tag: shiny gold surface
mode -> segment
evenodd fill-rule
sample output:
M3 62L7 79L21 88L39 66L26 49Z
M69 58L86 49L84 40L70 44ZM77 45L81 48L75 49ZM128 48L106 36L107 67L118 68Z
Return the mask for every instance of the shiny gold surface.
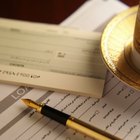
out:
M84 134L87 136L88 136L95 139L96 140L122 140L110 134L95 127L89 125L85 123L84 122L77 119L73 117L68 117L66 121L66 126L67 126ZM44 105L38 104L35 102L29 99L22 99L22 100L27 106L32 108L39 112L41 112L41 110Z
M83 122L72 117L71 116L69 120L68 118L66 125L71 128L78 131L79 132L80 132L86 135L87 136L88 136L95 139L96 140L122 140L118 138L112 135L111 135L104 131L98 129L87 124L86 124Z
M139 52L140 54L140 4L139 6L137 16L136 21L134 35L134 47L136 48L137 52Z
M131 51L131 48L133 44L133 39L135 24L138 7L139 6L136 6L125 11L120 14L113 19L112 20L107 26L103 33L101 43L101 50L103 58L105 62L105 63L111 72L124 82L133 87L140 90L140 71L135 67L131 61L130 55Z
M23 102L29 107L36 110L37 112L41 112L42 106L43 105L38 104L35 102L29 99L22 99Z

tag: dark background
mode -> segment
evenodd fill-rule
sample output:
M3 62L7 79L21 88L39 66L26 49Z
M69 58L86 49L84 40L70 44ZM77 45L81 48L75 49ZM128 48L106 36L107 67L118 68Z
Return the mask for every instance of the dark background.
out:
M87 0L1 0L0 3L0 17L4 17L7 18L24 20L41 22L48 23L52 23L57 24L64 20L67 17L73 12L81 5ZM139 2L139 0L120 0L130 6L133 6L138 4Z

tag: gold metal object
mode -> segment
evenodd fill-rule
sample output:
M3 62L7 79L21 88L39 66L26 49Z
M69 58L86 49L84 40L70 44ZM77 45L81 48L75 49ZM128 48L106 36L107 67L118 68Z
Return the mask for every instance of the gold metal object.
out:
M104 131L99 129L84 122L73 117L68 115L70 117L66 118L61 118L64 119L66 121L65 125L73 129L86 135L87 136L88 136L97 140L121 140L121 139ZM38 104L35 102L29 99L22 99L22 100L27 106L36 110L36 111L41 113L41 112L43 105L39 104Z
M23 102L29 107L36 110L37 112L41 112L42 107L43 105L42 104L38 104L35 102L29 99L22 99Z
M133 87L139 90L140 90L140 71L133 63L131 58L131 54L133 45L133 40L135 25L136 17L138 9L138 6L131 8L123 12L114 18L112 20L107 26L104 31L102 36L101 43L101 50L103 58L105 62L105 63L111 72L124 82Z
M71 117L70 117L67 121L66 125L71 128L80 132L88 136L97 140L122 140L118 138L105 132L105 131L100 130L85 123L75 118Z
M139 8L138 9L136 21L134 35L133 44L131 54L130 56L133 63L140 72L140 5L139 3Z
M140 54L140 5L139 3L139 8L138 9L136 21L134 35L134 45L133 45L136 49L139 54Z

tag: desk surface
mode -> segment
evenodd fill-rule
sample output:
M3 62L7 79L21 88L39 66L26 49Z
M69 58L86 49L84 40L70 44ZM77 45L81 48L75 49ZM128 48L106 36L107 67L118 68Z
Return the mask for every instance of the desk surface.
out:
M61 22L72 13L81 5L87 0L68 1L64 0L58 1L52 0L44 1L32 0L28 1L20 0L6 0L0 2L0 17L4 17L7 18L25 20L34 21L48 23L52 23L57 24ZM121 0L121 1L130 6L133 6L138 4L139 0Z
M121 0L121 1L130 6L133 6L138 4L139 2L139 0Z

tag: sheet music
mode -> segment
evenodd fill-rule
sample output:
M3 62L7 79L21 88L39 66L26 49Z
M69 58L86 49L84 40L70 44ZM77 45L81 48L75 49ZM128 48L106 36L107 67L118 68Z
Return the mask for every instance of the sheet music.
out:
M21 103L20 98L30 98L36 101L40 102L44 102L51 106L64 112L72 115L86 122L98 127L115 135L125 140L140 140L140 92L128 87L124 84L119 81L118 79L108 72L106 78L104 93L106 95L101 99L95 99L90 97L76 96L72 95L69 93L62 94L51 91L47 91L35 89L24 87L20 87L1 84L0 86L1 92L0 97L1 101L0 110L1 113L0 118L0 139L22 140L30 139L35 140L43 140L47 139L54 140L91 140L87 137L61 125L54 121L37 113L34 113L34 111L27 108ZM114 1L116 7L121 3ZM87 2L94 2L94 0ZM110 1L106 1L107 4ZM89 9L88 5L86 9ZM94 5L92 5L94 10ZM101 2L100 0L97 1Z

